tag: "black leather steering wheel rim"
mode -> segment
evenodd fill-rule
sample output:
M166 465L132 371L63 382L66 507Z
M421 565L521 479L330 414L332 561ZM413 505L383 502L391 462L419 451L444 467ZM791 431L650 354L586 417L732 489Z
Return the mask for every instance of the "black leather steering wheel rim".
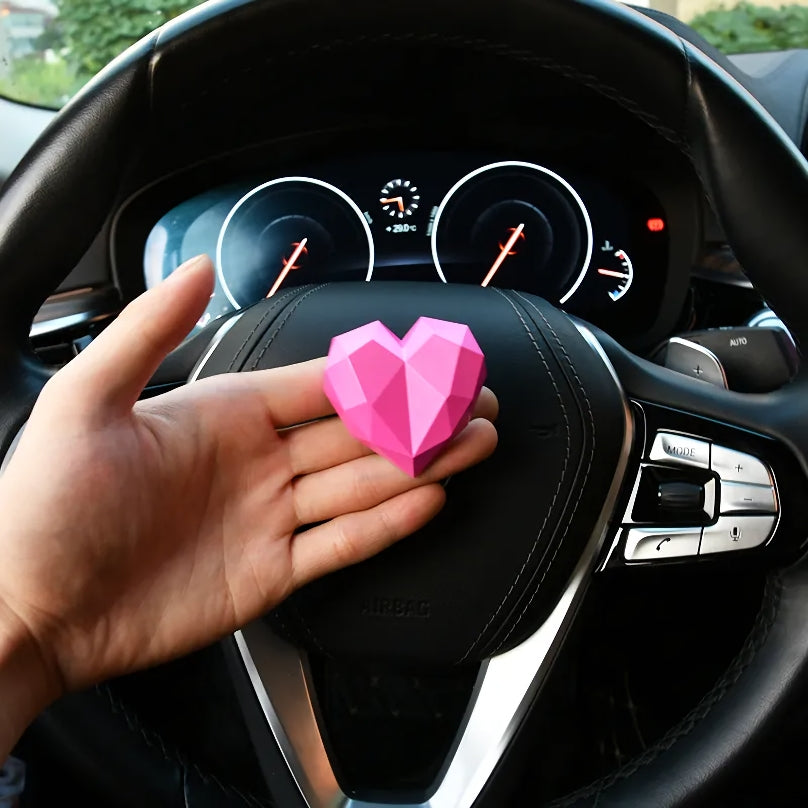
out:
M611 99L655 129L691 159L735 251L758 289L787 323L799 346L808 338L808 278L800 267L808 245L802 218L808 196L808 176L804 160L768 115L739 85L688 43L630 10L607 2L554 0L536 4L512 0L497 4L448 2L437 8L421 1L380 13L376 3L357 2L337 8L312 0L259 3L214 2L145 39L104 72L63 111L10 178L0 198L0 381L4 393L0 424L0 447L7 448L48 374L30 355L26 338L34 312L96 237L142 152L156 154L155 141L167 130L177 137L176 110L183 110L183 127L203 120L198 98L223 100L227 83L211 74L230 62L233 74L255 63L258 49L276 56L284 41L294 39L308 43L295 51L361 59L362 44L380 41L428 50L437 43L467 54L487 54L516 69L555 71ZM715 793L729 773L751 759L769 731L802 694L808 665L808 631L802 618L808 598L808 568L798 565L773 575L760 621L733 674L675 742L614 778L576 796L569 804L694 804ZM599 336L626 389L634 396L767 433L789 448L805 472L808 444L804 407L806 371L784 390L761 398L700 390L632 356L603 334ZM188 83L198 70L206 77L192 93ZM81 207L72 202L76 187L84 189ZM214 65L210 64L209 44L220 46Z

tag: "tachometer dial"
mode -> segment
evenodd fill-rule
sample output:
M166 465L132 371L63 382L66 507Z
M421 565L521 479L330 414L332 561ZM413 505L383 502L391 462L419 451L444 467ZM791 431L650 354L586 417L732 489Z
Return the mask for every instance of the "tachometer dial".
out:
M580 196L569 183L553 171L535 164L518 161L507 161L484 166L465 176L452 187L439 206L432 225L431 244L434 263L441 280L518 289L533 292L563 303L573 294L583 280L592 255L592 229L589 215Z
M233 306L238 308L249 305L264 297L272 297L283 288L323 280L369 280L372 273L374 253L372 237L366 220L357 206L343 191L323 181L306 177L284 177L259 185L240 198L227 215L219 235L216 254L217 272L223 291Z

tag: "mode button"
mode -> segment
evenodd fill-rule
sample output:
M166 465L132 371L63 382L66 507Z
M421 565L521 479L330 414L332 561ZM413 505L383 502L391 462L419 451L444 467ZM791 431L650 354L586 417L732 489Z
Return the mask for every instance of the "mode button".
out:
M708 469L710 465L710 446L709 442L685 436L664 432L657 432L649 457L653 461L665 461Z

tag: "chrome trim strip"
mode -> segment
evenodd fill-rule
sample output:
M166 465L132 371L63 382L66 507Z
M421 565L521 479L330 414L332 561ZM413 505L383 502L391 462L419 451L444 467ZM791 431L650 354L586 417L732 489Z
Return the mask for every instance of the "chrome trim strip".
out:
M781 330L788 336L792 343L794 343L794 338L784 323L775 312L770 309L766 308L751 317L747 322L747 327L772 328L776 328Z
M571 318L572 323L592 349L601 359L605 367L612 377L617 387L622 391L622 384L613 365L605 351L595 336L582 322ZM622 394L623 403L626 413L627 422L633 433L633 420L625 394Z
M620 545L624 526L632 526L634 523L631 517L638 492L643 470L648 464L641 462L632 487L632 491L627 504L621 524L618 524L613 530L614 536L607 552L598 568L597 572L602 572L610 565L616 563L620 564L623 563L619 556L614 555Z
M63 302L70 299L83 297L96 291L98 287L90 286L86 286L59 292L55 292L48 297L43 305L46 305L50 303Z
M559 600L549 617L533 635L511 650L486 661L481 668L465 721L437 788L428 800L417 804L368 802L347 797L338 784L319 730L303 657L294 647L277 637L263 620L254 621L233 636L270 731L308 808L382 808L387 805L403 808L470 808L481 793L540 689L561 646L595 568L609 530L614 507L622 486L633 442L634 424L627 400L623 397L626 432L613 479L593 532ZM586 341L601 358L622 392L616 372L594 335L583 326L575 324Z
M208 346L192 370L188 379L188 383L196 381L204 367L224 337L242 316L244 312L241 312L221 325L212 338Z
M86 311L32 323L29 333L29 338L35 338L84 324L94 322L113 317L114 312L98 312Z
M298 788L309 806L345 806L347 798L339 787L323 743L314 709L303 659L297 649L276 635L263 620L257 620L233 634L262 710ZM274 703L267 694L272 691Z

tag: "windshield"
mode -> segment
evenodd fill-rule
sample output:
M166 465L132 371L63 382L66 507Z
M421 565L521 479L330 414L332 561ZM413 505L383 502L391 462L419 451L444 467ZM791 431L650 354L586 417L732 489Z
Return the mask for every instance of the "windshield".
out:
M143 36L199 3L203 0L44 0L0 0L0 95L30 104L55 108L60 107L109 61Z
M178 15L198 4L201 0L25 0L0 0L0 95L30 104L54 108L60 107L90 78L109 61L138 39ZM673 15L692 26L712 44L726 53L746 53L808 47L808 0L785 6L766 0L759 5L748 3L724 4L714 0L638 0L635 5L648 6Z

